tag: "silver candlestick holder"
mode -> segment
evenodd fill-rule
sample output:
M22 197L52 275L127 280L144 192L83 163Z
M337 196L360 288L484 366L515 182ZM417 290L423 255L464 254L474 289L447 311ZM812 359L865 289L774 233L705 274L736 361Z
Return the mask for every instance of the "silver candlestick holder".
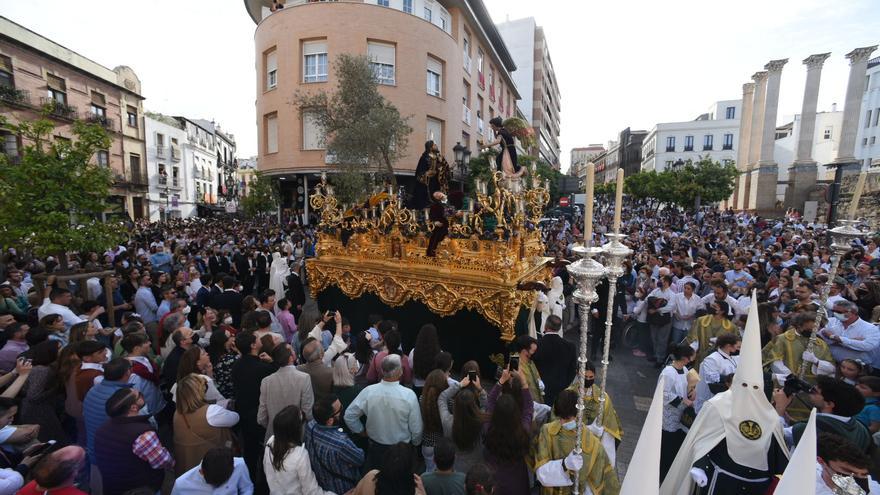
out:
M820 328L823 319L827 314L826 306L831 286L833 285L841 259L852 248L851 244L853 240L865 234L855 226L860 222L853 220L840 220L838 226L828 231L832 241L831 247L830 267L827 279L821 288L819 306L817 310L815 324L807 346L807 352L813 352L818 337L817 333ZM802 379L806 373L808 363L803 360L798 371L798 377Z
M580 347L578 361L578 390L579 394L577 407L576 440L575 452L581 455L582 451L583 418L585 406L585 398L584 377L588 354L588 337L591 305L598 300L597 286L605 274L605 267L597 261L594 258L603 252L601 248L596 247L578 246L572 250L582 258L566 267L569 272L575 280L577 287L572 296L579 305L580 327ZM574 493L580 493L579 486L579 473L574 480Z
M596 424L602 427L604 418L604 408L606 397L606 382L609 363L611 332L612 332L614 308L614 298L616 294L617 279L622 276L624 272L623 262L634 252L619 241L627 236L619 233L605 234L611 240L602 247L606 263L605 271L609 282L602 359L602 372L600 380L599 408L596 419Z

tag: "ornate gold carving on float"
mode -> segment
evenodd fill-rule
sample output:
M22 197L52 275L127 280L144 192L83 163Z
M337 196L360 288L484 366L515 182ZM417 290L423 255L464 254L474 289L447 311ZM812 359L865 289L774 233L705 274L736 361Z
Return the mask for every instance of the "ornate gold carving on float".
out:
M532 280L549 281L549 270L537 224L549 199L549 188L532 177L532 188L524 191L520 179L505 179L497 172L489 183L477 181L477 210L472 205L458 217L450 218L449 236L440 245L436 257L428 257L425 253L433 223L426 221L427 213L404 208L390 187L357 208L339 204L332 187L323 176L310 199L310 204L320 215L316 257L308 260L310 293L315 297L330 285L338 287L351 299L370 292L390 306L399 306L410 300L420 301L438 315L447 316L464 309L476 311L501 330L503 340L514 339L514 325L521 305L532 304L533 292L516 290L518 282ZM484 228L486 220L494 220L495 228L488 231Z

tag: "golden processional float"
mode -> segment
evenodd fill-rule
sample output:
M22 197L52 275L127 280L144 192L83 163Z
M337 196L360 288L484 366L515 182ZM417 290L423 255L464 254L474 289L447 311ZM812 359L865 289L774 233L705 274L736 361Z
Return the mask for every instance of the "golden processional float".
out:
M320 215L316 256L307 261L309 290L314 298L329 287L335 286L351 299L356 299L367 293L375 294L387 306L398 307L417 300L438 316L451 316L461 310L473 310L493 326L499 328L502 341L509 342L515 337L515 322L523 305L530 305L534 296L532 291L517 290L518 283L528 281L549 281L548 261L537 225L549 200L549 181L540 182L533 170L529 178L504 178L501 172L494 172L488 181L476 180L474 198L464 198L468 206L449 217L449 231L432 258L425 253L435 224L429 220L429 209L417 210L404 208L402 190L387 186L387 191L377 192L359 206L340 204L324 173L310 198L310 204Z

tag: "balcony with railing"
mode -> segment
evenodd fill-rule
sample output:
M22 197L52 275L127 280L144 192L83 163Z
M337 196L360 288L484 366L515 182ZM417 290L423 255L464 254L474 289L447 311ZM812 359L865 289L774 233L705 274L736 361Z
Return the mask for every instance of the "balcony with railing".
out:
M78 112L76 107L62 103L52 98L46 97L41 97L40 101L45 110L50 114L48 115L58 118L68 120L76 120L78 117Z
M181 157L180 148L176 146L172 145L170 149L170 154L172 161L176 161L174 162L180 161Z
M469 109L466 105L463 105L462 110L463 110L462 119L465 124L470 125L471 125L471 119L472 115L470 107Z
M484 122L482 118L478 118L477 123L478 121L478 133L481 135L485 135L484 124Z
M713 145L711 144L704 144L703 147L703 151L709 151L713 150Z
M156 156L159 157L163 157L163 159L166 155L166 147L164 146L156 146Z
M140 169L140 168L137 168L129 170L129 182L134 185L141 186L145 186L149 184L149 183L146 171Z
M0 85L0 101L8 104L24 106L28 106L31 104L30 93L25 90L19 90L12 86Z
M722 150L731 150L733 149L733 145L731 144L724 144L722 148Z
M114 120L105 116L100 115L92 113L89 113L85 119L86 122L99 125L103 127L108 130L114 130Z
M166 186L168 183L168 177L163 174L159 174L157 175L158 183L161 186Z
M471 69L472 59L468 53L467 52L463 52L463 67L465 71L469 74L471 73Z

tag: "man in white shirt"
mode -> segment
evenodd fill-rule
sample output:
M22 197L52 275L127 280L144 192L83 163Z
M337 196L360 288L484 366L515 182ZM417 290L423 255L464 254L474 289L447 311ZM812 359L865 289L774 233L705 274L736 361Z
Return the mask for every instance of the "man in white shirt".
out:
M224 447L210 449L205 455L201 463L183 474L176 480L171 495L252 495L254 487L243 458L233 457L232 450Z
M828 343L835 361L839 362L844 359L858 359L866 363L871 363L875 351L880 345L880 330L875 324L864 321L858 315L858 307L852 302L844 300L836 303L833 308L833 317L829 319L827 326L820 331L819 335Z
M716 301L723 301L727 303L729 308L729 315L735 314L739 307L736 299L729 295L727 286L721 281L717 281L712 283L713 292L703 297L702 301L706 309L710 309L711 304Z
M666 307L673 315L671 341L674 344L680 343L688 333L695 318L696 312L704 307L701 299L694 293L696 286L694 283L689 281L682 286L682 292L673 295Z
M42 305L38 309L38 317L41 319L46 316L52 314L58 314L62 316L66 333L70 331L72 325L85 321L78 316L68 307L71 303L72 297L70 290L61 288L52 288L49 293L48 297L44 298Z
M834 306L837 302L846 300L841 294L846 290L846 281L844 278L837 276L834 280L830 288L828 297L826 303L826 310L829 312L833 311Z

